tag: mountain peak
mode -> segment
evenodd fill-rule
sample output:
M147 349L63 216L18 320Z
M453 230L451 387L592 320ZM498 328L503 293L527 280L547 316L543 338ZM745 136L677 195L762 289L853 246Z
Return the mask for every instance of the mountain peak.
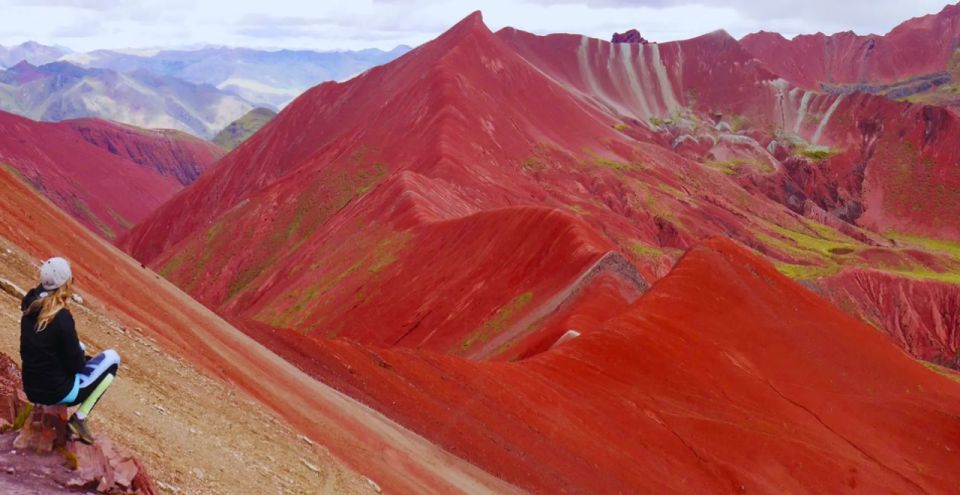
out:
M14 70L19 72L26 70L34 70L38 67L29 62L25 59L14 65L8 70Z
M623 33L615 32L612 37L611 43L618 43L641 44L646 44L649 42L640 33L637 29L629 29Z
M733 36L729 34L729 32L724 29L718 29L711 32L705 34L703 37L707 37L711 38L728 40L736 40Z
M467 24L474 25L485 26L482 13L479 9L471 13L454 26L454 28L461 25Z
M482 13L478 10L470 14L452 27L440 37L455 36L462 36L472 32L484 32L490 34L488 27L484 24Z
M756 32L750 33L742 37L740 40L742 42L746 40L757 40L774 42L780 40L785 41L787 40L781 33L761 30Z

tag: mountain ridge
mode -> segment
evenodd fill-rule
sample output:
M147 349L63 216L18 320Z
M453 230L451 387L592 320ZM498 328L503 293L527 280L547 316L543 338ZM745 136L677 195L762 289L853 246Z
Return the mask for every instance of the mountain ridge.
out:
M938 13L910 19L893 28L885 35L858 35L850 31L827 35L820 33L811 35L801 34L789 40L776 33L763 32L748 34L740 40L746 49L754 54L774 71L793 83L806 89L820 89L821 84L895 83L911 77L931 74L948 70L951 57L955 57L960 44L960 4L948 4Z
M10 167L55 203L92 230L108 238L116 237L170 197L195 175L224 153L213 145L190 136L135 129L100 120L78 120L55 123L39 122L0 111L0 164Z
M399 46L391 50L368 49L356 51L270 50L241 47L208 47L190 50L166 49L129 53L113 50L96 50L88 53L67 55L62 59L93 68L106 68L123 72L146 70L156 74L175 77L196 84L207 84L261 106L278 109L310 87L326 80L341 80L352 77L373 66L387 62L408 51L409 47Z
M211 86L199 86L172 78L159 76L144 72L124 74L105 69L88 69L65 62L53 62L39 67L22 61L16 66L0 73L0 108L37 120L60 121L75 118L98 117L146 128L165 128L176 129L200 136L209 136L251 109L252 105L237 97L225 94Z
M112 266L89 283L99 298L143 324L160 344L253 394L300 431L399 493L561 493L845 491L948 492L960 482L954 452L960 450L960 387L953 374L917 359L960 365L956 321L960 234L950 222L960 208L953 184L958 154L956 117L947 109L853 91L833 94L790 84L723 31L671 43L617 44L578 35L539 36L513 29L491 32L476 11L430 42L345 82L324 82L299 96L258 132L116 241L142 265L89 238L86 243L14 228L25 216L3 203L0 230L15 242L70 250L87 266ZM929 301L890 302L909 293Z
M392 340L368 333L364 328L382 328L384 334L431 331L461 340L462 348L440 338L434 350L470 355L489 351L472 345L491 315L509 309L504 326L514 325L558 298L571 279L539 286L537 277L476 303L490 306L458 321L430 293L437 285L410 283L406 295L428 301L415 310L388 296L395 280L419 280L416 245L431 245L439 222L472 222L481 211L499 211L498 221L515 228L529 206L572 212L613 243L609 249L633 263L647 283L662 277L683 250L710 236L724 234L753 247L784 270L805 277L835 274L845 267L869 264L871 250L884 252L891 261L886 269L900 273L917 262L882 234L889 229L915 229L914 235L957 235L942 220L954 206L950 191L929 190L930 210L916 210L900 199L927 187L925 180L895 181L897 167L932 167L931 174L949 173L950 133L951 119L927 108L867 95L833 95L804 91L780 79L722 31L666 44L619 45L575 35L538 36L508 29L492 34L475 13L433 41L345 83L324 83L305 93L207 175L135 227L117 243L240 326L347 336L391 346ZM932 252L917 269L931 278L958 265L959 259ZM553 330L533 327L512 337L531 344ZM474 260L481 266L509 251L492 245ZM434 269L455 281L459 272L453 259ZM486 358L516 357L524 351L506 346ZM530 249L550 249L551 236L536 236ZM242 248L227 241L236 237L252 240Z

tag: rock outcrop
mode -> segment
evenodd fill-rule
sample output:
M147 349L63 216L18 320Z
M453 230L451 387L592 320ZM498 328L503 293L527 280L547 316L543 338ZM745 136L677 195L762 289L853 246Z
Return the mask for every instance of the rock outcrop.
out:
M649 41L642 37L638 30L634 29L631 29L623 33L614 33L611 40L612 43L624 43L643 44L647 44Z
M25 295L26 291L14 283L4 278L0 278L0 290L14 297L22 299Z
M28 402L21 388L20 372L15 361L0 353L0 443L0 462L6 469L0 473L0 488L7 490L21 490L17 493L53 493L70 490L94 490L98 493L152 495L159 492L142 463L130 453L100 433L96 445L86 445L70 439L66 426L68 412L65 406L36 406Z

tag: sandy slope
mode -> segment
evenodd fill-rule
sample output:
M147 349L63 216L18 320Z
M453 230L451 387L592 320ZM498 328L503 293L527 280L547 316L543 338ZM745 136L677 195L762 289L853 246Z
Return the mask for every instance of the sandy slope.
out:
M203 374L190 364L163 353L154 341L132 328L124 328L107 314L88 305L73 308L82 340L95 349L115 347L125 359L120 378L92 417L95 431L105 433L136 451L166 491L188 493L368 493L372 491L364 478L341 466L326 450L306 441L258 404L222 383ZM26 288L31 282L35 272L28 257L5 240L0 239L0 275ZM19 300L0 292L0 352L18 357Z

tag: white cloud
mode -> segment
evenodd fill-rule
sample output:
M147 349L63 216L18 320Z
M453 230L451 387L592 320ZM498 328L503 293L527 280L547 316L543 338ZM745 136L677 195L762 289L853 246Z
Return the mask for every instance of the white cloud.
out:
M120 2L109 0L0 0L0 44L10 45L31 39L50 44L63 44L79 50L213 44L226 45L326 49L392 48L398 44L416 45L433 38L472 11L481 9L491 30L509 26L538 33L573 32L607 39L614 32L636 27L649 40L664 41L691 37L721 28L738 37L761 28L790 36L804 32L833 32L850 29L862 33L883 33L910 17L939 11L943 6L942 0L854 0L756 1L738 0L494 0L467 3L459 0L356 0L349 2L286 0L135 0Z

